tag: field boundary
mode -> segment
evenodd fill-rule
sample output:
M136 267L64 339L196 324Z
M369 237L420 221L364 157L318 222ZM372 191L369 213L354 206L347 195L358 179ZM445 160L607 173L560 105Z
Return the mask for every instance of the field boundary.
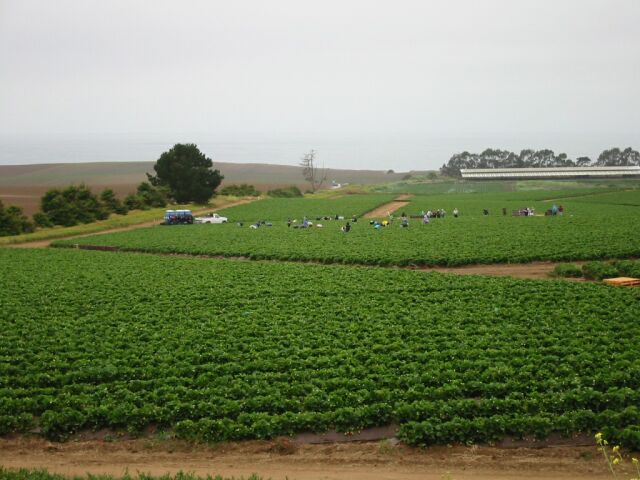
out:
M419 265L415 264L405 265L380 265L354 262L350 262L301 260L239 256L214 255L167 252L156 252L139 249L100 245L76 244L62 244L58 245L51 245L51 248L74 249L150 255L248 262L261 262L295 264L346 266L368 268L395 269L463 275L477 275L497 277L509 277L521 279L549 280L577 282L600 283L595 281L583 278L561 277L551 275L556 265L568 262L566 261L534 261L526 263L515 263L471 264L456 266L430 265ZM583 260L567 260L578 265L591 260L585 259ZM632 259L636 257L628 257Z
M199 475L220 475L246 478L253 473L276 479L293 478L304 480L334 479L439 480L446 478L471 478L482 480L499 478L505 480L525 479L574 480L587 478L606 479L611 475L596 446L574 446L503 448L499 446L473 445L455 445L424 448L416 448L393 442L357 442L346 444L302 444L288 442L286 438L264 441L229 442L216 445L196 445L181 441L142 438L107 442L96 440L82 440L63 443L52 443L37 438L0 439L0 452L5 469L45 468L49 471L67 476L105 474L117 477L133 472L161 475L186 471Z

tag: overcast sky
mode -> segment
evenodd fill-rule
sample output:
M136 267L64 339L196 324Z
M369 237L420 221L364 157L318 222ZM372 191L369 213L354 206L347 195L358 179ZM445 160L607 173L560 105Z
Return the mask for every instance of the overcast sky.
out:
M257 134L264 138L298 135L372 135L382 142L386 135L508 137L545 139L564 135L602 136L605 149L617 138L640 139L640 0L423 0L419 1L329 0L223 0L197 1L131 0L0 0L0 133L66 135L140 133L171 136L177 133L244 139Z

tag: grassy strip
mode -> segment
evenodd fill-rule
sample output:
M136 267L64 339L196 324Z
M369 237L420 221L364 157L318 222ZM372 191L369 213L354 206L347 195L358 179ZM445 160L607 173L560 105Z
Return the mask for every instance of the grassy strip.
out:
M106 220L69 227L64 227L58 226L50 228L41 229L35 232L31 233L12 236L0 237L0 246L64 238L88 234L98 233L109 230L119 228L123 228L153 221L161 222L166 209L175 209L184 208L196 210L221 208L238 200L238 197L216 197L214 201L208 205L171 205L164 208L158 208L140 211L138 210L130 212L126 215L121 215L113 214Z
M189 473L179 472L174 475L167 474L160 476L155 476L139 472L134 475L127 473L119 477L115 477L111 475L97 475L87 474L83 476L67 476L59 474L50 473L46 470L32 469L9 470L0 466L0 480L104 480L204 480L241 480L246 477L223 477L219 475L214 476L208 475L204 477ZM246 480L262 480L260 476L253 474Z

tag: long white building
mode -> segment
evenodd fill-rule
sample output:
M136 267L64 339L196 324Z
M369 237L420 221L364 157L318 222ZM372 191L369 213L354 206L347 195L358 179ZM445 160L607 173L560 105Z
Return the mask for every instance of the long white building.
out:
M461 169L461 175L463 179L536 179L545 178L549 179L558 178L580 178L625 177L640 177L640 166L613 166L609 167L552 167L530 168L504 168L482 169Z

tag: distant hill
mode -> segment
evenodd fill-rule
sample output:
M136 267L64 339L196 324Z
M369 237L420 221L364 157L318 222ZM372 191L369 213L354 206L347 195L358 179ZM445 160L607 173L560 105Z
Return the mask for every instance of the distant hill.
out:
M14 204L24 208L27 215L37 211L40 198L47 189L72 184L84 183L96 190L111 188L119 195L123 196L133 191L140 182L146 180L145 172L153 172L154 162L97 162L95 163L68 163L0 166L0 199L6 204ZM296 185L303 190L308 187L303 180L301 167L293 166L254 163L246 164L215 162L214 166L219 169L225 177L223 184L246 183L255 185L260 191L290 185ZM334 180L339 183L377 184L398 181L407 173L391 173L375 170L356 170L328 169L328 185Z

